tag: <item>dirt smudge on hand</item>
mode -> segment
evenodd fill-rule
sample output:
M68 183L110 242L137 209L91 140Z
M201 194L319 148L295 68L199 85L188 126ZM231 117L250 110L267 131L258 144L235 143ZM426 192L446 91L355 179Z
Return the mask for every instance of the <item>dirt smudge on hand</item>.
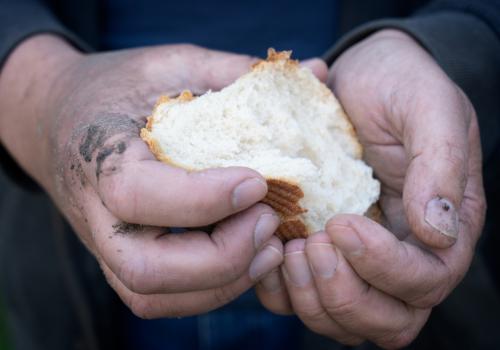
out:
M115 234L128 234L137 232L141 232L147 227L144 225L127 223L122 221L112 225Z

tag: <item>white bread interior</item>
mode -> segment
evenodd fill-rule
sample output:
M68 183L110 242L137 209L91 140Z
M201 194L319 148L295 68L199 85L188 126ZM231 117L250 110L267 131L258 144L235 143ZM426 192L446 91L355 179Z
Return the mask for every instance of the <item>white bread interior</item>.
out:
M213 167L244 166L256 170L269 180L276 180L299 188L298 197L294 199L300 210L288 211L278 210L284 221L292 219L304 223L305 232L282 232L282 236L290 238L303 236L323 229L327 220L337 213L364 214L379 199L380 183L373 178L372 169L361 160L362 150L353 128L339 103L330 90L314 76L310 70L289 59L290 52L277 53L270 49L268 60L255 64L251 71L220 91L207 93L196 98L186 91L177 100L163 97L156 106L146 128L140 134L160 160L194 171ZM286 202L286 195L279 197ZM294 230L294 224L287 231Z

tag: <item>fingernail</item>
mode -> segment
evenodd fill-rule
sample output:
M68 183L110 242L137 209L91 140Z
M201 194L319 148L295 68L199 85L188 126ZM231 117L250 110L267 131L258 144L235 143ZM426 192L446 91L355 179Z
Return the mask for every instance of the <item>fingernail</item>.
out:
M303 251L298 251L286 254L285 255L285 263L284 267L286 277L294 284L299 287L303 287L307 285L311 280L311 272L310 272L306 257Z
M324 279L328 279L332 277L336 269L337 263L337 257L334 250L333 245L328 243L311 243L306 247L307 251L307 255L313 274Z
M279 270L275 269L266 276L260 281L260 283L265 290L270 293L274 293L279 291L282 289L280 276L278 271Z
M235 210L244 209L257 202L264 197L267 192L267 185L265 181L259 178L251 178L245 180L241 183L233 190L232 197L232 203Z
M255 227L254 232L254 244L256 249L258 249L271 237L278 227L280 223L280 220L278 216L273 214L262 214L258 220Z
M425 212L425 221L431 226L436 229L442 234L456 239L458 235L458 215L456 210L453 204L447 198L437 197L430 200L427 204Z
M256 255L250 265L249 270L249 274L250 278L254 281L258 281L261 277L267 274L281 264L283 257L282 253L277 249L271 245L267 245Z
M364 244L363 244L355 230L351 229L347 230L341 230L344 231L340 234L336 234L332 236L332 240L334 245L340 249L343 253L351 255L361 255L364 249Z

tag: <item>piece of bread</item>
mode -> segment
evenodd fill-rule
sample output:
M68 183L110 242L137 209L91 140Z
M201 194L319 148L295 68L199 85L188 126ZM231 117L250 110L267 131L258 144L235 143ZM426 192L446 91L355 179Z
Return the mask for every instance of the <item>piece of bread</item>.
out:
M269 191L263 202L273 207L280 216L282 222L276 234L286 240L301 237L323 229L327 220L337 213L365 214L378 199L380 188L379 182L372 177L372 169L361 160L362 150L352 126L332 92L312 74L311 70L301 67L296 60L290 60L290 52L276 52L270 48L267 61L261 61L253 66L252 70L219 92L210 92L195 98L188 90L176 98L161 97L141 134L157 158L164 162L193 171L216 167L243 166L256 170L266 178Z

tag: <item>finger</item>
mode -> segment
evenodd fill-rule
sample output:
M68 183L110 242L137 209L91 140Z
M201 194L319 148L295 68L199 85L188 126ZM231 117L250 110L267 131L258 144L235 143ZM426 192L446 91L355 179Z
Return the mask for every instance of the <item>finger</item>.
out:
M198 62L192 68L195 79L199 79L201 78L205 85L205 90L219 90L233 82L242 75L250 71L252 65L260 60L256 57L213 50L203 49L198 52L199 55L197 60L192 62ZM196 80L194 84L192 85L200 85L199 80Z
M459 217L462 223L468 227L466 239L470 240L469 246L473 249L481 233L484 223L486 208L486 203L482 175L482 165L483 167L481 148L481 142L479 134L479 127L477 122L477 118L473 118L469 132L470 149L467 184L464 193L464 197Z
M149 319L164 317L183 317L195 315L208 312L229 303L251 287L253 283L246 274L227 285L212 289L183 293L144 295L133 292L127 288L106 264L101 261L100 264L108 282L117 293L121 299L131 310L135 315L142 318Z
M469 154L468 131L472 114L472 107L450 82L446 78L446 84L438 83L432 86L422 88L426 90L416 97L420 102L406 118L403 133L404 144L410 159L403 191L403 199L410 226L419 239L432 247L441 248L449 247L456 241L459 230L458 212L461 206L467 175L467 166Z
M288 315L293 314L293 312L280 269L276 268L259 280L255 287L256 294L263 306L267 308L271 312L282 315Z
M416 336L428 317L430 310L421 310L408 307L402 302L374 288L359 278L344 258L341 252L335 249L326 233L321 232L308 237L305 249L309 263L313 272L314 282L316 286L319 300L329 316L333 319L348 332L370 340L383 347L398 348L409 344Z
M458 278L457 273L454 268L450 268L439 258L429 251L425 251L417 246L397 239L393 234L380 225L362 216L352 215L337 215L326 224L326 232L333 243L342 253L359 276L371 285L414 306L424 308L432 307L441 302L455 285L452 281ZM470 261L469 253L462 249L462 242L451 248L454 256L466 261Z
M269 274L259 281L255 288L257 296L264 307L275 314L284 315L289 315L293 314L292 306L291 305L280 270L277 268L269 273Z
M199 46L186 44L168 45L154 47L144 51L146 60L144 65L145 81L154 82L158 88L162 88L165 93L170 85L171 94L178 93L184 89L189 89L194 95L200 95L209 90L219 90L230 84L241 75L249 71L252 65L259 60L255 57L227 52L208 49Z
M204 64L193 67L203 77L206 85L206 89L218 90L234 82L237 78L246 73L250 70L253 64L257 63L259 59L255 57L212 50L206 50L199 53L204 55L203 60L199 60ZM312 58L301 62L302 65L310 69L321 81L326 82L328 74L328 68L325 62L319 58Z
M283 245L280 239L273 235L268 241L263 244L261 248L252 261L249 268L249 277L255 282L262 280L266 276L272 272L271 266L275 270L283 261ZM274 225L279 225L279 221L278 223L273 223L273 227L277 227Z
M92 162L83 165L88 178L94 180L94 185L107 208L116 216L125 222L148 225L159 226L194 227L211 224L239 211L247 208L262 199L267 194L267 185L261 175L251 169L239 167L220 168L192 172L155 161L143 141L137 138L124 144L112 138L106 141L105 149L122 147L120 152L103 159L98 154ZM95 177L96 167L101 175Z
M305 67L311 70L314 75L321 81L325 84L328 76L328 67L324 61L322 59L318 58L312 58L300 62L301 66Z
M118 220L99 203L94 203L87 210L96 250L103 260L128 289L142 294L172 293L214 288L228 284L249 273L249 265L255 257L258 273L262 275L269 272L281 263L282 255L276 252L264 250L255 256L257 249L273 235L279 223L272 210L263 204L259 204L220 223L210 236L203 232L195 231L178 234L164 234L160 228L126 224ZM279 247L274 247L274 251L279 251Z
M304 250L305 246L305 239L297 239L288 242L285 246L285 261L282 270L287 288L294 311L307 327L313 331L332 338L345 344L354 345L360 344L363 339L347 331L328 315L321 302L312 277Z

